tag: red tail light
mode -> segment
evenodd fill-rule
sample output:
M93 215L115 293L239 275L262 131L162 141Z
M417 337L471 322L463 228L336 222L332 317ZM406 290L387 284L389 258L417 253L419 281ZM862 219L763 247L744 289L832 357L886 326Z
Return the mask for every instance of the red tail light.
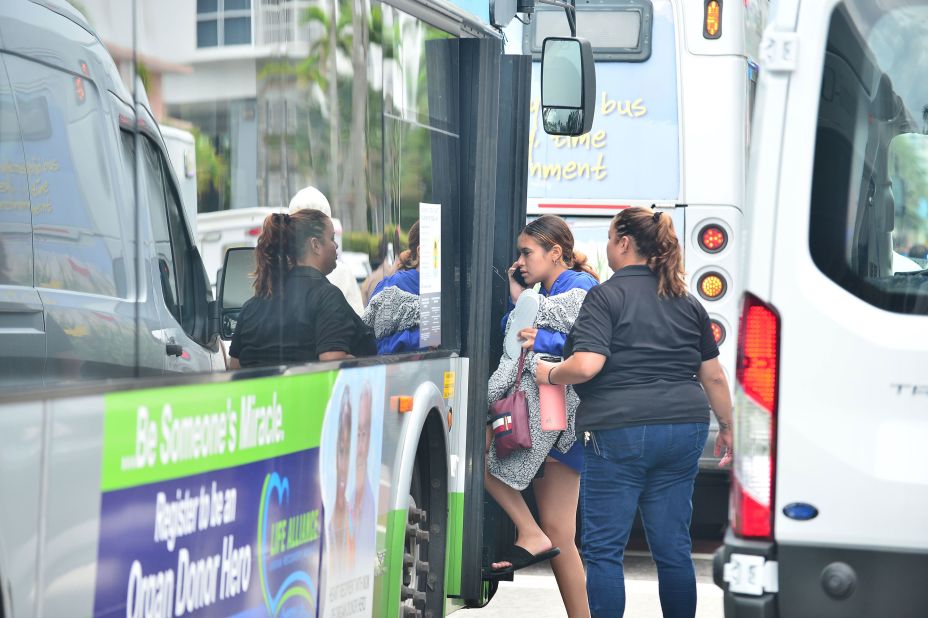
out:
M772 537L773 497L775 465L775 440L778 386L779 318L774 309L750 294L745 294L739 330L734 435L734 456L731 515L733 529L738 536L754 538L768 538Z
M262 227L258 226L260 227L255 227L251 228L246 232L248 236L255 237L260 236L260 235L262 231Z

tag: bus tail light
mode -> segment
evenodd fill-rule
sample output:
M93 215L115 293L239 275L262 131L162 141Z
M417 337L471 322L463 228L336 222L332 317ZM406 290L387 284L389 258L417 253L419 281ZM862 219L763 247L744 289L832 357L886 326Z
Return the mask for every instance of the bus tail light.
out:
M750 294L745 294L739 328L735 398L733 480L731 494L731 519L734 532L741 537L771 539L773 528L773 492L775 475L776 425L778 387L779 318L774 309Z
M701 297L706 300L717 300L723 297L727 290L727 282L724 276L719 273L714 271L709 271L700 276L697 282L697 290Z
M728 245L728 234L721 226L714 224L710 224L703 227L700 231L698 237L698 242L701 249L706 252L712 254L721 252Z
M724 341L727 335L726 330L722 323L714 319L710 319L710 324L716 345L721 345Z
M247 235L251 237L255 237L260 236L263 227L259 226L258 227L254 227L247 230L246 235Z
M709 39L718 39L721 35L721 22L722 0L705 0L704 11L704 38Z

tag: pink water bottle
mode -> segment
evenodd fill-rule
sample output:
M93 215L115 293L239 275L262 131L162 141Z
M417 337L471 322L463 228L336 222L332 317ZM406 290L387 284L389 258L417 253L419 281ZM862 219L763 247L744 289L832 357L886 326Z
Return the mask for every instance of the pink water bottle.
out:
M545 431L562 431L567 429L566 408L566 386L562 384L550 384L539 382L539 389L541 429ZM552 357L541 357L541 360L549 362L560 362L560 358Z

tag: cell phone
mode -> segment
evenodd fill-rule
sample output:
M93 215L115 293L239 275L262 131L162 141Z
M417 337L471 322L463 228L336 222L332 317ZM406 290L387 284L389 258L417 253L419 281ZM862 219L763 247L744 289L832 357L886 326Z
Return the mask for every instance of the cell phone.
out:
M529 286L525 280L520 268L516 268L513 272L513 278L520 286L524 288L528 288Z

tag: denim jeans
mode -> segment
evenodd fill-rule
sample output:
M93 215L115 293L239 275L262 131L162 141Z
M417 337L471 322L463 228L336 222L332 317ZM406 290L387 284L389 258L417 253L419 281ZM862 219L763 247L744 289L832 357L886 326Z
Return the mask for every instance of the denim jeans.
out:
M692 512L692 496L699 458L707 439L708 425L704 423L687 423L637 426L591 432L591 438L585 448L581 482L582 552L587 566L587 590L592 618L617 618L623 616L625 605L623 558L636 510L640 510L650 549L658 571L660 601L665 618L694 618L696 607L696 585L689 530Z

